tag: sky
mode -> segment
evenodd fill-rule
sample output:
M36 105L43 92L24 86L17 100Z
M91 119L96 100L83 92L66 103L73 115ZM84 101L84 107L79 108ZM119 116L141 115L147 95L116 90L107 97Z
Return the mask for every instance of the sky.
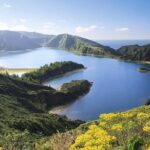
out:
M65 33L82 36L83 37L96 40L107 39L150 39L150 0L0 0L0 30L24 31L37 32L47 34L60 34Z

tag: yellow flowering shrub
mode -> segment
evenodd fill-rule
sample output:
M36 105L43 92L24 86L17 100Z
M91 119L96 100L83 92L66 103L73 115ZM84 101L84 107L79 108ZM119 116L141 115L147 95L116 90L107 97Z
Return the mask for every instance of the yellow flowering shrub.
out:
M124 118L128 118L133 117L134 114L133 113L125 112L126 113L122 113L121 116Z
M150 115L146 113L138 113L137 115L137 119L141 120L144 119L150 118Z
M92 125L88 127L90 128L89 129L86 133L79 136L77 138L75 142L76 143L72 145L70 149L71 150L81 149L82 150L95 150L93 149L99 150L103 150L107 149L111 147L111 143L116 141L116 137L108 134L108 132L103 129L102 128L97 126L98 125Z
M110 150L119 148L120 149L128 149L126 148L132 149L135 145L139 145L139 149L140 149L142 145L142 150L150 150L150 147L148 147L150 143L150 106L144 106L143 108L137 109L121 113L117 113L101 114L98 120L93 123L96 123L92 125L90 124L87 130L84 134L78 136L74 143L71 147L70 150Z
M144 127L143 126L143 131L146 131L144 132L150 133L150 120L149 123L148 121Z
M123 130L123 128L122 124L114 124L111 128L111 130L114 130L119 132Z
M108 121L112 119L113 119L119 115L119 113L111 113L107 114L102 114L101 113L100 118L105 120Z
M102 121L99 123L99 126L104 127L108 124L107 123Z
M150 146L146 149L149 150L150 150Z

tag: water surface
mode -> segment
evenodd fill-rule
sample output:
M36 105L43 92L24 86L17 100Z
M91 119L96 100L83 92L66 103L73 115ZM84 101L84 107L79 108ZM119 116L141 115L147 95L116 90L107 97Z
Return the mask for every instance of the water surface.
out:
M81 97L73 103L66 106L56 108L52 111L59 114L66 115L72 119L76 119L91 120L95 119L102 113L106 113L114 111L122 111L127 110L131 108L139 106L144 104L146 99L150 97L150 73L141 73L137 71L137 68L142 67L150 67L145 65L120 61L114 59L106 58L99 58L87 56L80 56L75 54L60 50L49 49L45 48L41 48L39 49L22 53L15 53L11 54L7 53L6 55L4 52L2 56L0 53L0 66L10 67L17 68L36 68L48 63L58 61L64 61L70 60L75 62L84 64L87 69L68 74L65 76L45 83L45 85L49 85L55 88L57 88L64 83L73 80L82 79L86 79L93 82L93 85L89 93L82 97Z

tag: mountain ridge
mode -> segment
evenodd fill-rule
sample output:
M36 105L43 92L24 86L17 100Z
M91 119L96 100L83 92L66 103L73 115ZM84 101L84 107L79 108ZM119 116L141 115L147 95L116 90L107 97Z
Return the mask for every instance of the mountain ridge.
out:
M66 50L70 52L73 52L85 55L99 56L106 57L110 57L117 58L125 60L142 61L150 61L150 44L145 45L141 46L137 45L129 45L123 46L116 50L108 46L101 45L100 43L84 38L79 36L67 34L51 35L44 34L33 32L27 32L19 31L21 32L14 31L10 31L4 30L6 31L0 31L0 51L4 50L5 51L23 50L30 49L34 49L42 47L46 47L51 48Z
M117 52L113 49L107 46L104 46L94 41L77 36L69 35L69 34L49 35L42 34L34 32L27 32L7 31L0 31L0 50L21 50L38 48L43 46L45 47L56 48L71 51L75 51L84 54L103 55L115 55L116 53Z

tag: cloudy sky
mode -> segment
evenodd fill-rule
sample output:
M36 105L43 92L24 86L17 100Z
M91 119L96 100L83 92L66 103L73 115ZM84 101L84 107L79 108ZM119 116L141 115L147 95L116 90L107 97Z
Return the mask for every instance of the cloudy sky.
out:
M28 31L38 32L46 34L57 34L66 33L73 34L81 36L92 39L150 39L150 0L0 0L0 30Z

